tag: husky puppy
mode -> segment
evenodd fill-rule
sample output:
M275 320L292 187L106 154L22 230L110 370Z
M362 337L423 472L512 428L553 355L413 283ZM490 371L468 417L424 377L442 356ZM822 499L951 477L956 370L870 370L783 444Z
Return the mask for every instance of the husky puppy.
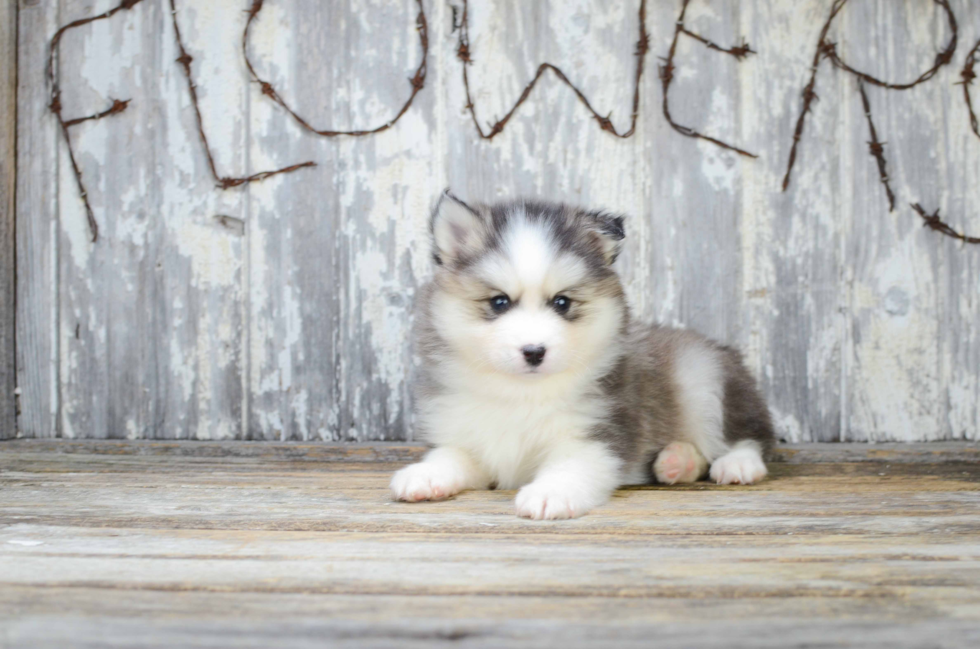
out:
M632 321L619 278L612 268L624 236L623 217L557 204L523 201L492 205L467 205L447 191L437 204L431 222L436 266L434 278L419 294L414 343L422 364L415 388L418 434L435 447L423 461L396 472L390 485L394 499L406 501L440 500L468 489L517 489L516 514L533 519L574 518L606 502L617 486L655 481L670 484L694 482L707 474L718 484L752 484L767 475L763 455L775 439L767 407L737 351L690 332Z

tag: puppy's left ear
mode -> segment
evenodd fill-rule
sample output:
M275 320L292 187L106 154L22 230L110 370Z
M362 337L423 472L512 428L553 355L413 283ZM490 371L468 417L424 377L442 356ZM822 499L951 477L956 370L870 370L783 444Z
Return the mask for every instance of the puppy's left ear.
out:
M586 221L597 239L607 263L611 265L616 259L621 251L623 241L625 237L625 230L624 225L625 217L602 211L592 211L585 214Z
M478 211L455 196L446 188L433 211L430 227L433 237L435 259L437 263L452 265L469 256L477 253L486 235L486 226Z

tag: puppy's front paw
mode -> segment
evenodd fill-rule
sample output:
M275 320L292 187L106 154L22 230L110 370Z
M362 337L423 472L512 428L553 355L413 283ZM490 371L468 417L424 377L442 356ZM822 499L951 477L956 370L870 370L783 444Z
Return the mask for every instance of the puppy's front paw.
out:
M396 472L392 479L390 486L392 497L396 500L411 502L446 499L462 491L465 483L464 478L461 474L446 467L427 462L420 462L406 467Z
M564 519L575 518L588 512L594 505L590 502L551 485L532 483L520 488L515 501L516 513L519 517L529 518L537 520L550 519Z
M767 475L767 469L761 456L756 449L749 447L742 447L731 451L714 462L710 469L710 477L718 484L724 485L735 484L749 485L759 481Z

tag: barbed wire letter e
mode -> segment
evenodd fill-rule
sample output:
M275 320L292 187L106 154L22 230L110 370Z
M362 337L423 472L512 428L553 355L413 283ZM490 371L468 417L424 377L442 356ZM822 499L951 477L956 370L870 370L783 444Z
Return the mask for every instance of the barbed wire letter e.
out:
M731 56L740 62L749 55L756 53L743 38L741 44L732 47L726 48L688 29L685 24L685 16L690 0L682 0L681 12L676 22L674 36L668 54L659 70L662 87L662 107L663 115L674 130L685 136L710 142L724 149L752 158L757 158L757 155L708 135L703 134L690 127L679 124L674 120L669 108L669 90L674 77L675 66L674 60L679 39L682 33L701 43L708 48Z

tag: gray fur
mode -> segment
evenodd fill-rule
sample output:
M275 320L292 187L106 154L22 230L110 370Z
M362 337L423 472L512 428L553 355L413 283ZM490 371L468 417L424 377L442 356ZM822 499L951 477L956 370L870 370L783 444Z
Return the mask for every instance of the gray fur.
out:
M754 379L745 367L739 352L733 348L719 344L695 332L632 321L626 337L625 352L616 368L603 379L601 387L614 407L609 426L595 432L594 437L607 441L628 467L638 465L648 467L666 445L678 439L677 432L681 426L678 389L672 377L677 350L686 345L702 345L719 350L723 361L724 390L723 407L725 440L731 444L744 440L753 440L759 443L764 451L771 450L775 437L768 409Z

